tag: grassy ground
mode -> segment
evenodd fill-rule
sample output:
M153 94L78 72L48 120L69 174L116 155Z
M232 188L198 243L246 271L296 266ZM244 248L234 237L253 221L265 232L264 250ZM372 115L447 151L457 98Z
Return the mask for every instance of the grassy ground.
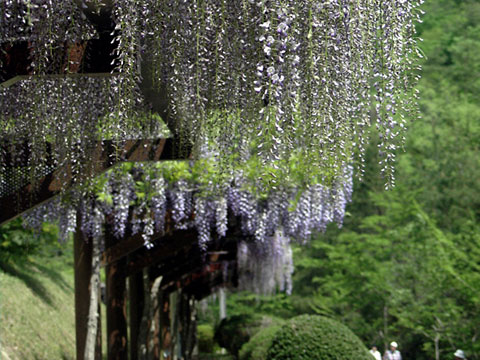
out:
M73 271L72 257L68 254L62 257L46 258L35 258L23 264L0 264L0 360L24 360L75 359L75 353Z
M7 263L0 261L0 360L64 360L75 359L75 334L73 257L71 243L62 246L62 256L37 256L25 261L14 263ZM106 358L106 330L105 307L102 303L102 338L104 358ZM216 354L203 354L196 359L207 360L219 359L226 360L231 360L231 356ZM59 248L55 249L52 253L59 252Z

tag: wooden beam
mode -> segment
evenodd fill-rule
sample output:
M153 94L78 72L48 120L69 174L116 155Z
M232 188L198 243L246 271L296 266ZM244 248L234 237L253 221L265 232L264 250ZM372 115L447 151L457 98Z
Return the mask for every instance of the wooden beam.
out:
M132 255L128 263L135 262L138 257L143 257L144 253L150 253L144 249L145 243L142 233L138 233L132 236L130 234L132 229L127 225L126 234L124 238L120 239L112 246L104 251L102 255L101 266L104 266L109 263L119 260L120 258ZM163 246L162 244L170 241L169 239L173 237L174 233L178 231L174 229L174 223L171 215L171 211L166 211L164 231L155 233L150 237L150 241L156 246ZM140 255L136 254L137 250L141 253ZM146 267L150 266L147 262L145 266ZM129 270L128 275L132 274Z
M127 225L126 234L124 238L120 239L112 246L105 250L102 256L101 266L105 266L106 264L111 263L129 255L142 248L145 246L145 241L142 233L138 233L132 236L130 234L132 229ZM161 240L160 239L168 235L172 235L174 231L174 225L171 216L171 211L167 211L165 219L165 224L164 231L155 233L151 237L151 242L155 244L159 244Z
M13 193L4 196L0 198L0 207L2 211L0 214L0 225L8 221L12 220L26 211L35 207L49 200L63 191L77 184L68 168L57 169L46 175L42 178L35 181L35 184L28 184L23 186ZM117 164L124 162L155 161L172 160L168 157L174 153L172 139L159 139L157 140L129 140L124 143L124 148L119 152L125 155L122 157L115 156L115 150L112 141L103 141L98 143L97 148L94 154L93 167L91 170L91 176L99 175Z
M152 236L152 242L154 246L152 249L145 249L144 244L143 237L139 234L119 240L110 248L105 251L101 261L103 266L108 263L125 256L129 255L127 267L127 272L128 276L141 270L146 267L151 267L165 261L178 255L176 254L184 249L189 249L197 245L198 235L196 229L180 230L174 230L172 222L167 212L166 223L166 233L157 233ZM238 240L246 238L240 232L238 219L231 217L229 221L230 226L225 238L214 238L209 246L208 252L214 252L218 255L223 251L231 252L235 248Z
M210 295L214 289L220 286L236 286L235 269L229 270L232 272L229 277L225 280L223 270L220 264L215 264L215 267L218 267L214 272L204 273L201 272L193 274L189 278L182 281L171 283L163 288L162 289L165 293L169 293L178 289L181 288L184 293L192 295L196 300L200 300Z
M231 279L235 277L233 276L225 281L223 270L221 271L217 271L213 273L209 276L202 276L195 279L191 282L183 287L183 291L188 294L191 294L196 300L200 300L210 295L214 289L220 286L230 286L233 284L235 287L235 282Z
M206 260L200 252L191 251L187 252L184 252L157 267L150 268L150 276L154 278L162 275L162 287L164 288L178 281L183 281L192 276L194 278L199 274L205 274L212 271L226 262L233 262L236 258L236 251L219 256L215 261L210 260L207 256Z
M224 275L224 266L228 263L230 268L228 270L228 277L233 284L235 284L236 270L236 258L237 254L236 243L233 238L225 239L221 242L211 243L209 251L205 255L197 246L177 252L175 256L164 261L157 267L151 267L149 271L150 277L154 278L162 275L162 288L165 292L169 292L175 289L186 287L200 279L215 278L217 271Z
M149 267L162 262L169 258L174 257L175 253L186 247L193 246L197 241L197 232L193 230L179 230L171 234L166 236L155 242L155 245L153 249L147 249L143 247L132 254L129 257L126 271L129 276L140 271L145 267Z
M102 266L112 263L124 257L145 246L145 241L141 233L124 239L117 240L119 241L116 244L105 250L102 255Z

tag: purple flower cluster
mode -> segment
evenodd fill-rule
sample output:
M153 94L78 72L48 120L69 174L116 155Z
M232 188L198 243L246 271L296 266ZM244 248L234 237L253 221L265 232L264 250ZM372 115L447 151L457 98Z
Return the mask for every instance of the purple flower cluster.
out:
M263 294L271 294L279 290L290 294L292 290L292 278L293 268L292 253L289 238L284 235L280 228L272 236L265 238L263 242L254 242L242 241L238 243L237 255L237 259L239 271L239 285L241 289Z
M40 81L1 90L0 103L3 110L0 116L1 137L19 138L15 135L34 134L29 161L36 167L43 165L45 139L55 139L55 161L72 160L78 165L73 174L75 178L82 178L82 165L91 161L87 150L98 119L105 119L105 129L124 139L143 136L142 132L128 121L146 107L139 86L144 75L166 90L174 134L194 145L193 156L202 157L202 143L207 139L216 145L212 151L227 162L244 162L257 155L261 164L277 168L279 160L288 161L291 153L299 149L310 156L310 165L305 171L314 177L321 168L333 178L341 177L343 164L352 162L353 153L359 153L361 165L369 126L375 123L380 134L381 166L389 186L394 185L393 168L396 150L403 140L407 116L415 116L415 98L408 95L417 78L414 61L418 53L414 32L422 0L332 0L321 2L286 0L251 1L207 0L194 1L176 0L117 0L111 6L115 49L115 72L120 73L110 81L74 80ZM0 41L28 40L31 44L34 74L62 72L60 59L52 59L53 49L93 37L93 30L77 0L5 0L0 5ZM375 108L376 116L370 117L370 108ZM256 225L246 223L247 229Z
M334 221L341 225L347 202L351 199L353 171L351 166L344 166L343 175L329 187L320 184L310 186L303 190L286 189L272 192L266 199L258 200L243 187L247 180L238 172L225 192L211 193L199 190L198 185L183 179L170 183L157 168L141 165L128 172L118 170L109 172L106 179L101 180L102 186L100 194L75 192L68 195L69 203L58 198L32 211L25 217L29 225L39 228L43 221L54 221L57 215L62 239L66 239L69 233L76 229L77 211L80 215L82 232L89 238L102 238L104 222L108 222L114 236L120 239L125 235L127 226L131 234L142 233L147 248L153 246L149 239L156 233L161 235L164 231L166 213L170 211L176 229L196 228L198 235L198 241L201 249L206 249L215 230L219 238L225 237L229 224L229 215L236 217L246 240L238 243L238 263L240 271L240 283L243 288L267 294L277 290L290 292L293 268L290 238L305 243L314 231L324 231L327 224ZM148 188L148 193L137 194L136 185L140 181L143 191Z
M328 167L333 174L345 163L350 163L353 151L347 151L352 138L362 160L369 125L375 123L383 137L381 148L386 157L382 163L387 181L393 185L392 163L405 116L413 115L410 104L416 104L405 94L410 85L416 82L412 75L414 67L413 61L416 47L413 32L422 0L408 1L333 0L326 2L300 2L292 0L253 1L240 3L222 0L208 0L195 2L166 1L159 5L158 22L162 27L159 43L164 49L156 52L170 90L171 107L182 133L190 135L192 141L200 141L202 130L221 118L228 125L228 135L221 132L217 146L220 155L226 157L232 153L232 146L242 154L241 159L250 157L243 155L245 149L275 167L277 159L287 159L292 150L300 146L314 155L311 168ZM370 118L370 110L375 104L378 116ZM216 117L212 120L208 117L209 111L215 111ZM232 121L232 112L236 113L237 119ZM167 60L164 54L173 54ZM376 94L372 97L372 84Z
M158 177L153 179L152 180L152 188L153 194L151 200L151 207L153 214L154 221L155 227L155 231L159 233L163 233L165 224L165 219L167 208L167 203L166 188L165 181L163 177Z
M67 70L69 65L64 59L65 53L70 45L87 39L95 38L96 34L93 26L87 21L85 16L75 0L5 0L0 3L0 43L12 43L20 41L28 41L32 63L31 67L35 74L47 73L60 68L62 73Z
M135 199L134 179L130 173L126 173L122 176L122 174L114 173L111 180L113 193L112 195L113 201L113 216L114 218L113 227L114 237L121 238L124 236L129 215L129 210L130 202L134 201Z
M116 102L116 98L108 90L113 78L103 77L70 77L58 78L45 76L37 79L33 78L21 80L7 88L0 88L0 138L7 139L12 148L25 149L25 143L28 147L28 162L32 169L31 178L42 177L46 166L54 166L65 173L58 175L67 178L72 177L76 180L84 180L89 171L94 152L98 151L97 144L100 138L99 119L104 119ZM10 155L15 159L21 159L26 155L18 151L12 151ZM115 135L114 129L104 129L104 134L109 133L113 138ZM71 164L73 168L65 168L65 164ZM2 156L0 162L4 165ZM49 158L51 163L46 164Z
M114 236L120 239L125 235L127 226L131 235L141 233L145 240L146 245L150 246L150 237L156 233L163 234L167 211L171 211L175 228L180 229L194 228L198 231L198 240L201 248L206 249L214 230L220 238L225 237L229 224L229 214L238 218L243 236L254 240L238 246L247 246L249 252L256 251L256 257L264 256L263 262L274 269L289 268L291 261L286 239L295 239L302 242L306 242L314 231L324 231L327 224L334 221L341 225L345 211L345 206L351 197L353 172L351 166L344 166L344 176L340 178L330 187L318 184L310 186L303 190L287 189L272 192L266 199L257 200L244 186L246 181L241 174L237 174L225 192L216 194L199 191L198 185L184 179L169 183L158 169L142 165L126 172L118 170L109 172L106 179L101 180L102 186L100 194L75 192L68 195L69 203L58 198L30 212L26 217L28 223L38 228L43 221L52 221L58 216L62 239L76 229L76 215L78 210L81 218L81 229L88 237L101 237L104 222L108 221ZM289 288L284 279L273 277L275 286ZM140 182L143 190L149 192L139 194L135 185ZM253 266L253 263L247 262L247 268Z

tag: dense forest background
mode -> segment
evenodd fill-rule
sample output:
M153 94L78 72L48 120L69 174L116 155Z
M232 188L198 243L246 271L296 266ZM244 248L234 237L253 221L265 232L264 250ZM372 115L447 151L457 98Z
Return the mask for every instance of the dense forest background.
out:
M404 359L444 359L451 359L456 347L465 350L469 359L480 359L480 101L480 2L476 0L427 0L423 8L426 13L418 29L424 55L422 78L419 88L422 120L411 122L404 151L398 154L397 185L393 191L383 191L383 180L378 177L376 144L372 144L369 152L366 177L363 182L356 181L353 200L342 228L330 226L326 232L313 238L309 246L296 246L294 254L294 287L292 296L278 295L272 298L262 298L246 293L229 295L228 315L255 313L259 312L284 318L303 313L323 314L337 319L349 326L368 346L375 343L382 352L392 340L398 341Z

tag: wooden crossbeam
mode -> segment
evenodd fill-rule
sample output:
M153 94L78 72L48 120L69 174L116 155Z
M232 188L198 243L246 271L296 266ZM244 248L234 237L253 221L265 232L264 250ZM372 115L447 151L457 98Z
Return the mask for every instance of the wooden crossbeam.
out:
M73 177L68 169L56 169L51 172L40 179L35 180L35 184L28 184L22 187L13 193L0 198L0 225L15 218L24 212L41 204L78 183ZM91 176L96 176L101 174L121 162L135 162L169 160L174 160L174 154L173 143L172 139L159 139L157 140L129 140L124 142L124 146L122 150L125 156L121 157L114 156L118 150L113 149L113 141L107 141L99 142L94 153L92 172Z
M141 250L145 245L145 241L142 233L138 233L132 236L127 235L131 232L131 227L127 227L126 232L127 236L121 239L118 239L116 243L104 251L102 255L101 264L102 268L108 264L130 255L130 254L134 254L134 258L137 258L143 255L135 254L134 253L139 249L141 254L143 254L146 250ZM168 242L168 240L173 234L175 230L173 220L171 216L171 211L166 211L164 231L160 232L156 232L150 237L150 241L156 246L163 246L163 243Z
M171 218L171 213L167 212L165 220L165 232L155 233L151 236L151 241L153 245L153 249L146 249L144 240L141 233L120 239L113 245L105 250L102 256L102 261L101 265L105 266L109 263L116 261L122 257L129 256L127 272L129 276L141 270L146 267L150 267L164 262L171 257L177 256L177 253L186 248L190 248L196 245L198 234L195 229L181 230L176 230L172 219ZM239 228L239 220L232 216L229 216L229 228L225 237L212 240L216 243L227 243L232 244L245 237L241 232ZM216 245L212 248L210 244L208 251L220 255L223 249Z
M194 296L196 300L200 300L210 295L216 287L222 286L235 285L235 274L226 280L224 276L223 265L217 263L212 265L209 271L203 271L192 273L189 277L173 283L169 283L168 286L164 287L163 291L167 293L174 291L181 287L183 292ZM235 268L229 271L235 272Z
M220 262L203 263L195 262L188 262L167 272L162 281L162 290L167 291L172 288L183 288L200 278L208 277L219 271L222 272L227 260ZM160 274L160 271L155 272ZM233 262L233 259L229 260Z
M188 277L194 273L201 272L213 264L221 264L226 261L230 262L236 260L236 247L234 243L230 242L227 242L218 246L223 250L220 252L210 252L204 253L197 245L189 249L183 249L173 257L164 261L156 267L150 267L150 274L151 278L162 276L162 287L168 283L177 281Z
M128 277L144 269L166 261L171 258L175 258L176 254L186 248L194 247L197 243L197 232L193 230L178 230L172 234L162 237L153 249L148 249L143 247L130 255L127 262L127 268L126 270Z

